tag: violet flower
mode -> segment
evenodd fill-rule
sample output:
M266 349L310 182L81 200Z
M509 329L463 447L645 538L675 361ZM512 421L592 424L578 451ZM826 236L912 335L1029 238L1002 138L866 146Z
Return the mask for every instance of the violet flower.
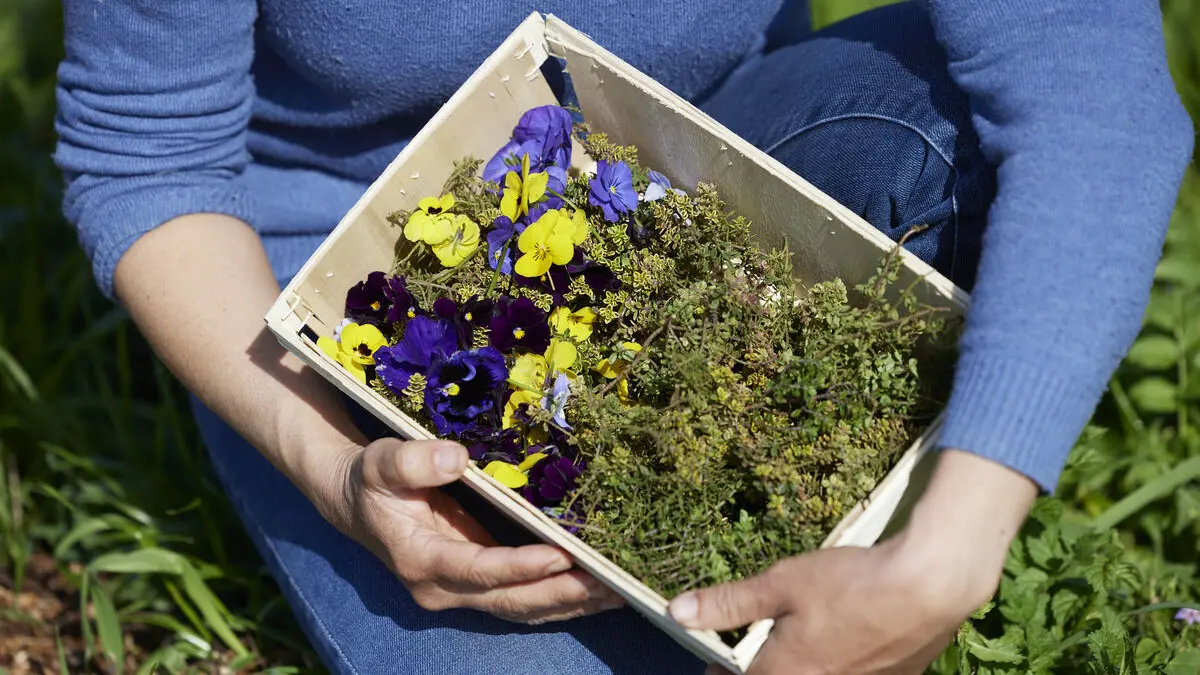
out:
M421 314L412 295L407 289L405 276L390 277L382 292L389 305L386 316L386 320L391 323L402 322Z
M529 481L523 490L523 496L531 503L539 507L549 507L558 506L569 493L576 488L578 479L583 473L584 465L562 456L551 456L540 461L529 470Z
M1188 626L1200 623L1200 611L1194 608L1186 607L1179 609L1175 616L1175 619L1185 621Z
M490 347L480 349L455 352L448 357L434 361L428 371L428 383L425 389L425 406L439 434L458 436L476 429L487 415L495 410L497 389L506 387L508 372L502 353Z
M488 234L486 238L488 245L488 264L494 270L498 268L501 274L511 276L514 258L515 243L510 243L516 235L523 231L524 226L520 221L516 224L506 216L501 215L493 223L492 229ZM507 244L508 250L504 251Z
M459 340L460 348L467 349L473 345L474 328L488 327L494 314L494 303L489 299L473 296L461 305L449 298L443 297L436 300L433 305L433 312L435 316L449 322L454 326Z
M376 374L390 390L398 394L402 393L409 384L410 379L415 373L425 375L435 361L446 358L457 349L458 342L455 330L450 322L418 315L407 323L401 341L395 345L381 347L374 353Z
M360 282L347 291L345 306L345 315L354 322L360 324L368 324L380 327L384 327L391 301L384 295L387 284L386 275L381 271L370 272L366 280Z
M503 461L510 464L519 464L524 453L524 442L521 431L515 427L497 432L493 432L471 444L467 448L470 458L475 461Z
M513 140L519 143L537 143L542 149L542 154L547 163L566 169L570 165L572 121L569 111L557 105L545 105L530 109L523 114L512 133Z
M597 163L596 176L589 182L589 203L602 209L604 217L608 222L617 222L621 215L637 208L638 196L633 186L631 170L627 163L622 162L610 163L606 160L601 160Z
M550 333L547 314L527 298L512 299L503 296L497 303L495 315L489 323L491 346L507 354L518 347L540 354L550 345Z
M670 180L662 174L650 169L647 173L649 183L643 195L643 201L650 202L660 199L665 196L672 187Z
M565 412L570 393L570 381L565 374L559 373L554 381L550 395L543 399L543 408L551 413L553 424L568 430L572 429L565 417Z

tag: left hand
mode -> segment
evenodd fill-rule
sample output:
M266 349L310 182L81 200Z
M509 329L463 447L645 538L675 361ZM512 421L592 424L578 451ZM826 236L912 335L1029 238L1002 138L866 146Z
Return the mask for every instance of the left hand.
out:
M677 596L670 605L671 614L686 627L719 630L738 628L763 618L775 618L775 627L747 673L754 675L812 674L831 675L919 674L942 652L964 620L994 593L1008 547L1036 494L1036 486L1026 478L990 461L958 451L945 451L924 496L915 508L906 529L895 537L870 549L853 547L827 549L783 560L756 577ZM710 674L725 672L713 665Z

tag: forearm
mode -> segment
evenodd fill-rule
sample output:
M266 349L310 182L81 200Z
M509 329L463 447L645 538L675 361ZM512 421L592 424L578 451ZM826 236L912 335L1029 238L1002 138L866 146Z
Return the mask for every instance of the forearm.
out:
M140 238L117 265L114 282L116 293L162 360L184 385L261 451L329 517L338 507L331 482L352 451L364 442L332 388L283 349L265 327L262 316L280 293L257 234L245 223L224 215L200 214L176 218Z

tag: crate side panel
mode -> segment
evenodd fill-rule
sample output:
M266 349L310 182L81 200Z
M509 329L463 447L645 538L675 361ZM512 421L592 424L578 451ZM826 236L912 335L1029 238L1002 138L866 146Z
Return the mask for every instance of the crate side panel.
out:
M882 257L895 245L889 238L807 182L670 91L595 44L557 18L548 17L546 30L552 53L565 58L586 121L618 142L637 146L642 164L663 172L678 185L690 191L699 181L714 184L732 208L752 221L762 246L790 249L798 279L807 284L841 277L849 286L866 280L873 274ZM901 285L918 280L916 289L922 301L962 311L967 295L922 261L905 250Z
M402 236L402 229L387 222L388 215L401 210L413 210L423 197L440 195L444 181L450 176L455 162L467 155L487 160L509 139L513 126L528 108L558 102L539 70L546 57L542 19L534 14L497 49L421 130L373 184L291 282L283 295L293 294L312 310L323 326L330 327L341 319L346 290L373 271L391 269L396 241Z

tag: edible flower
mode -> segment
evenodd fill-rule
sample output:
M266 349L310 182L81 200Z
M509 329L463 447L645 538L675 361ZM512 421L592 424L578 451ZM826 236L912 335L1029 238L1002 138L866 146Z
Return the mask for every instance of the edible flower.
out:
M1186 607L1178 610L1175 616L1175 619L1185 621L1188 626L1200 623L1200 611L1194 608Z
M326 336L319 337L316 344L326 355L340 364L352 375L361 382L366 383L366 367L376 363L373 357L376 351L386 347L386 339L377 327L367 324L348 323L341 329L338 342Z
M457 349L458 343L456 332L450 322L423 316L418 316L408 321L402 339L395 346L382 346L376 353L376 373L388 388L400 395L409 384L410 378L415 374L425 375L435 360L446 358Z
M647 176L649 183L645 191L642 199L646 202L653 202L665 196L672 187L670 180L662 174L653 170L649 170Z
M529 154L522 155L520 174L510 170L505 176L505 185L500 207L501 213L513 221L528 213L530 205L542 199L545 195L550 175L544 172L530 173L530 161Z
M486 347L481 349L455 352L446 358L433 361L428 373L428 384L425 390L426 409L440 434L461 435L477 428L489 413L495 410L497 402L496 392L505 386L508 374L503 355L493 348Z
M565 169L569 166L572 152L571 139L572 120L569 113L558 105L547 105L531 109L524 113L514 128L510 140L486 164L483 171L483 180L499 183L512 165L518 164L520 157L527 155L531 157L531 170L542 171L554 166Z
M502 429L509 429L517 425L516 416L522 405L538 405L543 397L542 394L524 389L519 389L512 392L505 405L502 417ZM510 374L510 379L518 379L517 370L520 364L519 360Z
M593 334L593 326L596 319L596 313L589 307L585 307L573 312L567 307L557 307L551 313L549 317L550 324L556 333L569 335L571 339L580 342L587 340Z
M407 240L414 242L422 241L431 246L443 243L454 234L454 219L448 212L456 203L452 194L446 194L439 198L429 197L422 199L418 204L418 210L413 212L405 226L404 233Z
M483 469L484 473L488 474L507 487L514 489L518 489L524 487L528 482L528 476L514 465L503 461L496 460L489 463Z
M345 313L347 318L356 323L383 326L389 310L392 304L386 295L388 283L384 272L380 271L370 272L366 279L356 284L347 291L345 305Z
M556 456L549 459L537 462L531 469L526 477L526 484L522 494L529 502L539 507L550 507L559 505L567 495L577 487L578 480L584 469L583 465L563 456Z
M465 215L459 214L454 217L451 235L440 243L432 245L432 250L444 267L452 268L458 265L478 248L480 239L479 227L472 219Z
M506 216L501 215L493 223L492 230L488 233L486 238L488 245L488 264L493 269L498 269L503 275L511 275L513 268L513 251L515 247L510 244L511 240L520 232L512 220Z
M613 379L620 376L631 364L635 354L642 350L642 346L635 342L623 342L619 349L614 350L610 356L596 364L593 369L607 379ZM624 403L630 403L628 378L624 378L617 384L617 391L619 400Z
M601 160L597 163L596 174L589 183L589 203L602 209L605 220L617 223L621 215L637 208L638 196L632 182L632 173L629 165L624 162L611 163L606 160Z
M390 324L408 320L417 316L420 312L412 295L407 289L406 280L403 276L390 277L383 290L383 294L388 304L386 319Z
M556 378L550 396L543 398L542 405L551 415L553 423L562 428L570 430L571 428L565 417L565 411L569 396L570 379L564 373L559 373Z
M541 277L549 271L552 264L563 265L570 263L575 256L575 246L586 240L588 230L585 215L577 210L570 216L564 210L554 209L546 212L535 222L524 230L518 239L518 248L523 254L514 267L514 271L521 276L532 278Z
M505 353L509 353L515 348L520 347L535 353L543 351L549 345L550 333L546 313L538 307L529 298L501 298L497 303L495 314L489 324L491 346Z

